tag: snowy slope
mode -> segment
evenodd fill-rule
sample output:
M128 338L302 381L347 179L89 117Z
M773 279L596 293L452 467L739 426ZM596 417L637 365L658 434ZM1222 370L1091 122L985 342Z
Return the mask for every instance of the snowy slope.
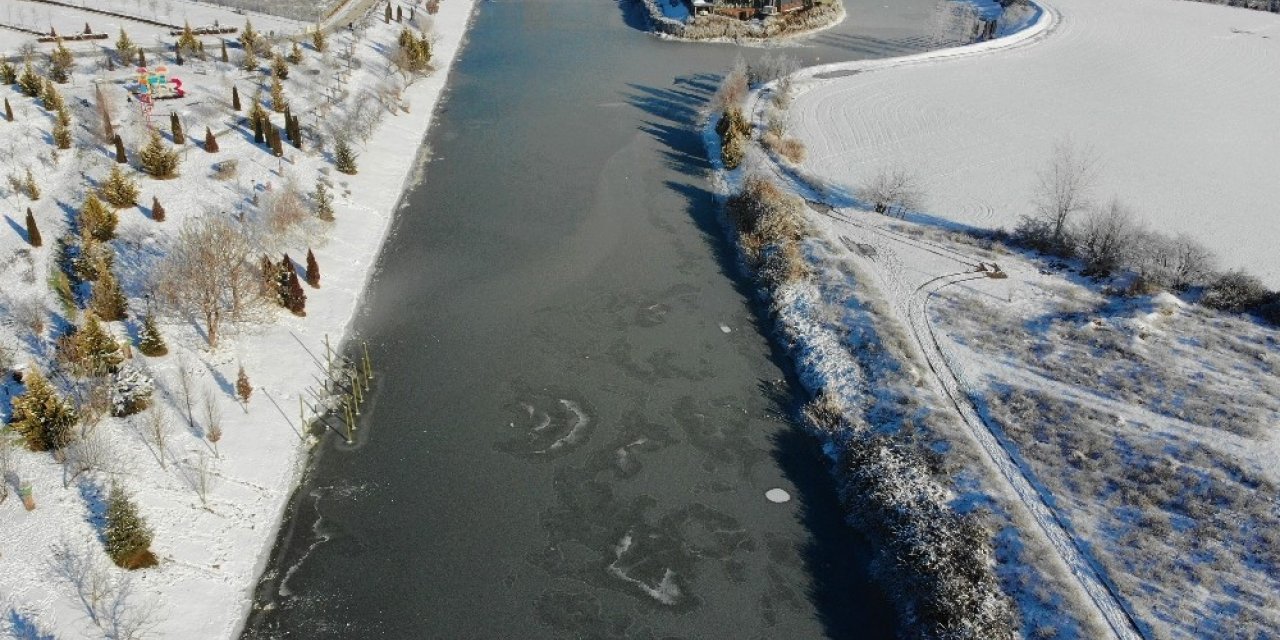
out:
M835 186L853 190L883 167L906 167L916 173L926 193L926 211L947 221L979 227L1009 227L1031 209L1037 169L1045 164L1055 141L1066 140L1097 151L1102 171L1095 195L1099 200L1119 196L1156 228L1193 234L1221 256L1226 266L1246 268L1274 286L1280 285L1280 254L1273 249L1280 232L1280 184L1272 172L1280 161L1280 85L1274 73L1280 60L1280 16L1219 6L1164 0L1051 0L1046 34L1029 33L969 48L980 55L926 54L913 60L842 64L807 70L791 112L795 132L811 152L803 168Z

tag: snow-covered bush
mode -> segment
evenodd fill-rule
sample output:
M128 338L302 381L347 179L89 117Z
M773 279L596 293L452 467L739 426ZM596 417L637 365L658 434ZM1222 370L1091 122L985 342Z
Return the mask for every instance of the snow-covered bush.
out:
M1258 278L1238 270L1234 270L1222 274L1209 285L1201 299L1201 303L1213 309L1240 312L1254 309L1270 301L1272 295Z
M154 389L154 380L138 366L129 363L120 367L114 374L110 391L111 414L116 417L124 417L136 414L149 407Z

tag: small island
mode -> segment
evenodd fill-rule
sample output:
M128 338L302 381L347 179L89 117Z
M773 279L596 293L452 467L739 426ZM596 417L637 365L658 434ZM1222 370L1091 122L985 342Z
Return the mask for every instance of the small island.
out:
M641 0L648 12L650 29L654 33L664 37L705 41L760 41L805 34L824 29L839 23L846 15L842 2L838 0Z

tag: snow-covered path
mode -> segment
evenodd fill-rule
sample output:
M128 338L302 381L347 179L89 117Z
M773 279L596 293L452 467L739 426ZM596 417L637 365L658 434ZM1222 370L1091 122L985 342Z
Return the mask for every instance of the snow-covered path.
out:
M925 191L927 211L947 221L980 227L1010 226L1032 206L1036 169L1044 165L1054 144L1062 140L1096 151L1102 165L1095 198L1120 197L1156 228L1193 234L1220 255L1226 266L1249 269L1273 286L1280 285L1280 254L1271 246L1280 235L1280 183L1269 175L1280 159L1280 85L1274 74L1280 59L1280 15L1172 0L1053 0L1042 24L1010 39L890 61L845 63L803 71L791 115L795 134L809 147L805 171L849 191L882 168L902 166L916 173Z

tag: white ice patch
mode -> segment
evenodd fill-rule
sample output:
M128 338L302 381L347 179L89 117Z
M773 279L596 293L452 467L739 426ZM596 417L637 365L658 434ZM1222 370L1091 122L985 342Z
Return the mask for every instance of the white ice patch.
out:
M732 329L728 326L722 323L718 325L720 329L723 333L728 334L732 332Z
M778 504L789 502L791 499L791 495L783 489L779 488L774 488L767 491L765 494L766 499L773 503Z
M622 557L630 548L633 542L630 532L628 532L615 548L615 561L608 566L608 570L611 574L620 579L637 586L646 594L665 605L675 605L681 595L680 587L674 581L675 573L670 568L665 569L663 577L655 586L651 586L643 581L631 577L622 569L617 566Z
M590 421L589 418L579 405L569 400L561 399L559 402L575 416L571 421L569 431L563 436L555 441L548 447L541 452L545 453L558 450L563 447L575 444L581 439L583 431Z

